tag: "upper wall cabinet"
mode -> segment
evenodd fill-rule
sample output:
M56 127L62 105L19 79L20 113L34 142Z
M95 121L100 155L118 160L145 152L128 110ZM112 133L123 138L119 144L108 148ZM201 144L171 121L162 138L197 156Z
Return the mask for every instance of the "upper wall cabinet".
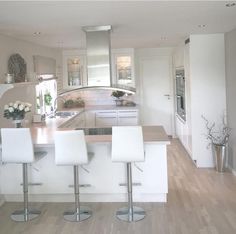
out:
M116 50L112 50L112 75L113 83L120 85L130 86L131 87L135 87L135 83L134 64L134 50L132 49L114 49Z
M67 51L63 51L63 88L66 89L72 89L81 87L87 85L87 77L86 70L87 72L86 65L86 51L73 50L69 50Z
M88 85L87 76L87 69L86 50L64 50L63 53L63 89L72 89L81 87L89 85L91 86L98 85L92 82L97 82L98 78L95 81L89 78L90 82ZM135 87L134 61L134 49L115 49L111 51L111 57L112 83L115 84L128 86L136 88ZM103 75L103 70L101 68L101 72L100 77L102 73ZM105 85L100 82L101 85Z

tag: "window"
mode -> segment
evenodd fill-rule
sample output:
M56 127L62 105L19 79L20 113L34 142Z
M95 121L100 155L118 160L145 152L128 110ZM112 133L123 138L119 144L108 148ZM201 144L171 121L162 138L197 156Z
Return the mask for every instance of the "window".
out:
M38 85L36 87L36 106L37 112L38 114L42 114L49 115L53 110L53 99L54 101L57 95L57 84L55 79L44 79L46 78L44 77L48 75L44 75L40 77L42 77L42 82Z
M39 78L40 82L40 84L36 86L36 107L37 113L43 115L41 114L50 115L53 110L53 102L55 99L57 95L57 83L55 78L56 70L56 61L55 59L42 56L38 55L34 55L36 56L33 56L34 62L34 69L36 74Z

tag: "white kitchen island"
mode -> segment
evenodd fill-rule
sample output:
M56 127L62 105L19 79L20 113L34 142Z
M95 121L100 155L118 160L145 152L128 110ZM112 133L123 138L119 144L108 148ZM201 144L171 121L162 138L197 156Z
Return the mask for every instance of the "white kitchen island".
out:
M81 201L94 202L122 202L126 201L126 187L119 185L126 183L126 165L122 163L113 163L111 160L111 135L87 135L86 139L88 146L88 151L94 154L91 158L89 164L80 169L79 175L80 177L80 185L89 184L89 187L85 186L80 188L81 196ZM59 202L74 201L73 188L73 166L56 166L54 162L54 150L53 135L58 125L58 121L53 120L49 120L46 125L36 124L31 128L35 146L36 149L45 150L48 152L47 156L30 166L29 171L29 182L42 184L40 186L29 186L29 197L30 201L51 202ZM169 140L162 126L144 126L143 131L145 147L145 162L137 163L137 167L133 164L133 182L139 185L133 187L134 202L166 202L168 190L167 167L167 147ZM22 169L21 165L12 164L0 165L0 190L6 201L22 201Z

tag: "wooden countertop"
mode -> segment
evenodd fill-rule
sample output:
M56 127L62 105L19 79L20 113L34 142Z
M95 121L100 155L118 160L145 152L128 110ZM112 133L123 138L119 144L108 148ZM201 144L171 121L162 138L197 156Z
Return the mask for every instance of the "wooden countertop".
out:
M57 119L50 119L45 122L47 123L32 124L31 129L33 140L35 145L38 146L50 147L54 145L54 132L57 130L63 131L64 130L68 130L68 128L58 128L59 125L62 124L65 119L59 118ZM144 142L147 143L155 143L168 144L170 143L167 135L165 132L164 128L161 126L143 126L143 132ZM87 143L110 143L112 139L111 135L91 135L87 136L86 134L86 139Z
M111 110L137 110L139 109L139 105L133 106L124 106L108 105L90 105L88 106L76 108L63 108L60 110L65 111L82 111L80 110L89 111L94 111Z

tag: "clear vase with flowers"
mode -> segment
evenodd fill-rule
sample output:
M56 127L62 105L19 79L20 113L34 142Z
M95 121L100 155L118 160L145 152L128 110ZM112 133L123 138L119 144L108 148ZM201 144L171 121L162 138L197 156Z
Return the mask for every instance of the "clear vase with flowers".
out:
M18 101L14 102L16 103L12 103L12 102L4 106L4 117L8 119L12 119L16 126L17 127L21 127L22 125L22 121L25 117L25 114L31 111L31 106L33 106L29 103Z

